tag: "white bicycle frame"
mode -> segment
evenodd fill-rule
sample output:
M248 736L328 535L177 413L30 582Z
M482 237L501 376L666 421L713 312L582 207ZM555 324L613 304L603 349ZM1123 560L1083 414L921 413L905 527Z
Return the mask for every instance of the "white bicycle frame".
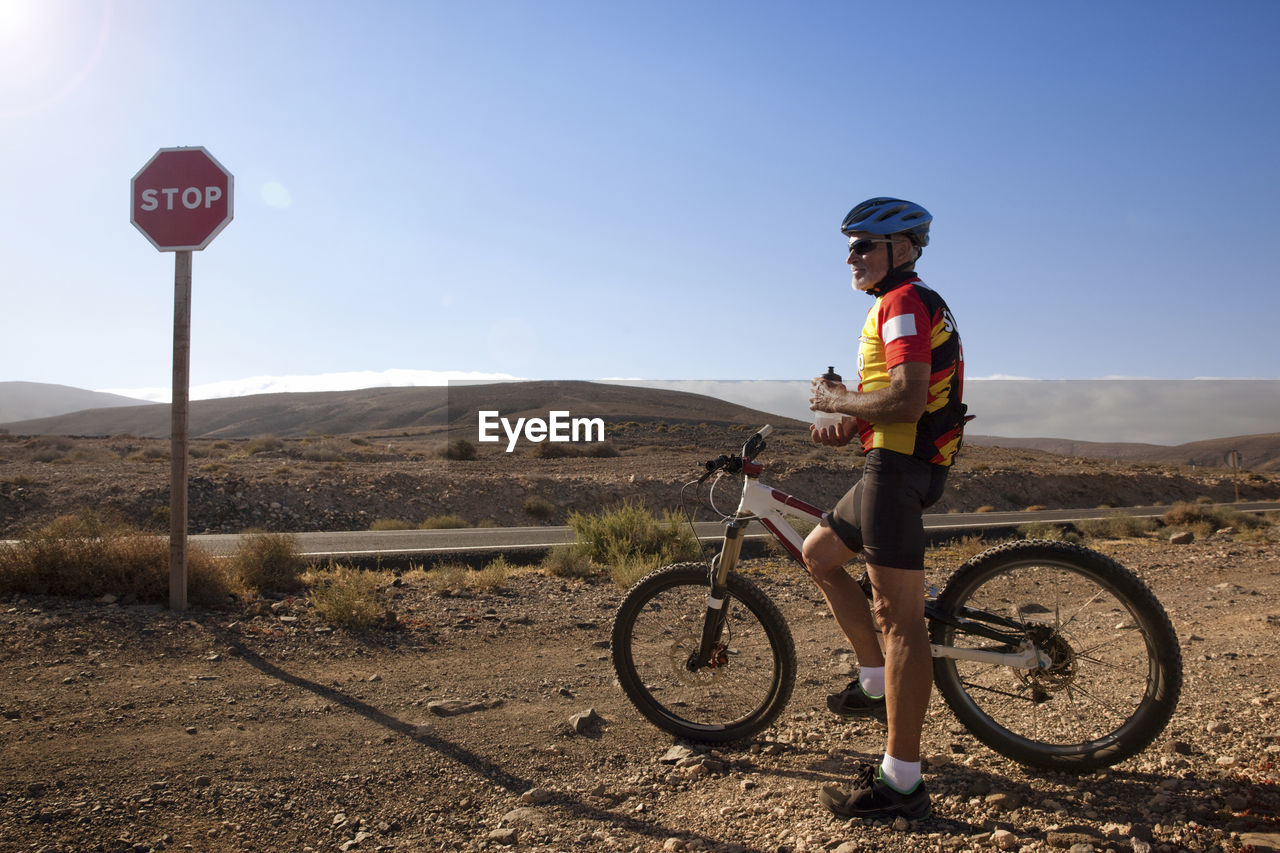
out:
M758 480L762 466L752 461L743 461L744 482L738 509L729 523L718 569L729 572L735 567L743 530L750 521L758 521L802 565L803 538L786 519L787 514L805 516L819 523L827 513L823 510ZM931 644L932 656L1001 665L1023 670L1048 667L1049 658L1038 652L1029 639L1024 639L1016 652L1006 653ZM760 432L764 436L772 430L765 426Z

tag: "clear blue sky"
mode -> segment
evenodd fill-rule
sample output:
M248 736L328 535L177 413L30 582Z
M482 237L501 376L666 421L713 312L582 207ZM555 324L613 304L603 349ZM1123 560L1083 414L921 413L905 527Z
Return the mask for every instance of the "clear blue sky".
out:
M1270 250L1280 229L1280 2L641 2L174 2L170 0L0 0L0 378L113 390L169 386L172 348L173 255L158 253L128 222L128 184L157 148L202 144L235 175L235 220L194 262L191 385L255 377L386 370L477 371L539 378L804 379L831 365L853 374L857 330L871 301L851 290L838 223L855 202L882 193L920 201L935 214L933 240L918 269L950 302L963 334L970 377L1280 377L1280 291Z

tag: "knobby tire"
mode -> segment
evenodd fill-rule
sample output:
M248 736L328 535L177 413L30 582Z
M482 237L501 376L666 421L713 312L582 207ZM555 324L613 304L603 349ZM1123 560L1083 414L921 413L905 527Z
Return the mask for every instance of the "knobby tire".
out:
M632 586L617 610L611 638L612 662L624 693L645 718L668 733L696 742L723 743L749 738L771 725L790 699L797 670L794 643L787 623L775 604L755 584L742 575L730 573L727 580L727 620L721 655L716 665L689 670L686 663L699 647L710 590L708 566L704 563L684 563L657 569Z
M1049 540L1033 540L996 546L966 562L949 580L937 603L943 614L965 614L965 608L994 613L1018 623L1054 660L1047 669L1028 670L938 657L934 659L934 678L940 694L962 724L979 740L996 751L1024 765L1073 772L1083 772L1115 764L1145 749L1165 728L1176 708L1182 681L1181 657L1177 637L1168 617L1152 592L1132 573L1108 557L1081 546ZM997 644L936 621L929 626L932 644L995 650Z

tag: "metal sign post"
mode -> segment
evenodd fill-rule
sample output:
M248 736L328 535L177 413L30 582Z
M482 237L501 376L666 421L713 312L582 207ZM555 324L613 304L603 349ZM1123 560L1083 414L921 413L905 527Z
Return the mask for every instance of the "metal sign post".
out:
M171 416L170 559L170 609L185 610L187 606L188 447L190 332L190 311L192 268L192 251L184 250L175 252L173 357Z
M160 149L134 177L131 183L131 221L159 251L175 251L172 403L171 408L170 609L187 609L188 550L187 546L190 323L192 252L203 249L233 218L233 177L203 147Z

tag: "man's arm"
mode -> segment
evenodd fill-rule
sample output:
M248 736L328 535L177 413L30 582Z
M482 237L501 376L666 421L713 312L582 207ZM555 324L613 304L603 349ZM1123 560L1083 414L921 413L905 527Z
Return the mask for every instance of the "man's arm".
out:
M860 393L839 385L815 382L811 404L812 409L844 413L872 423L915 423L924 414L927 403L931 365L925 362L905 362L890 369L890 385L874 391Z

